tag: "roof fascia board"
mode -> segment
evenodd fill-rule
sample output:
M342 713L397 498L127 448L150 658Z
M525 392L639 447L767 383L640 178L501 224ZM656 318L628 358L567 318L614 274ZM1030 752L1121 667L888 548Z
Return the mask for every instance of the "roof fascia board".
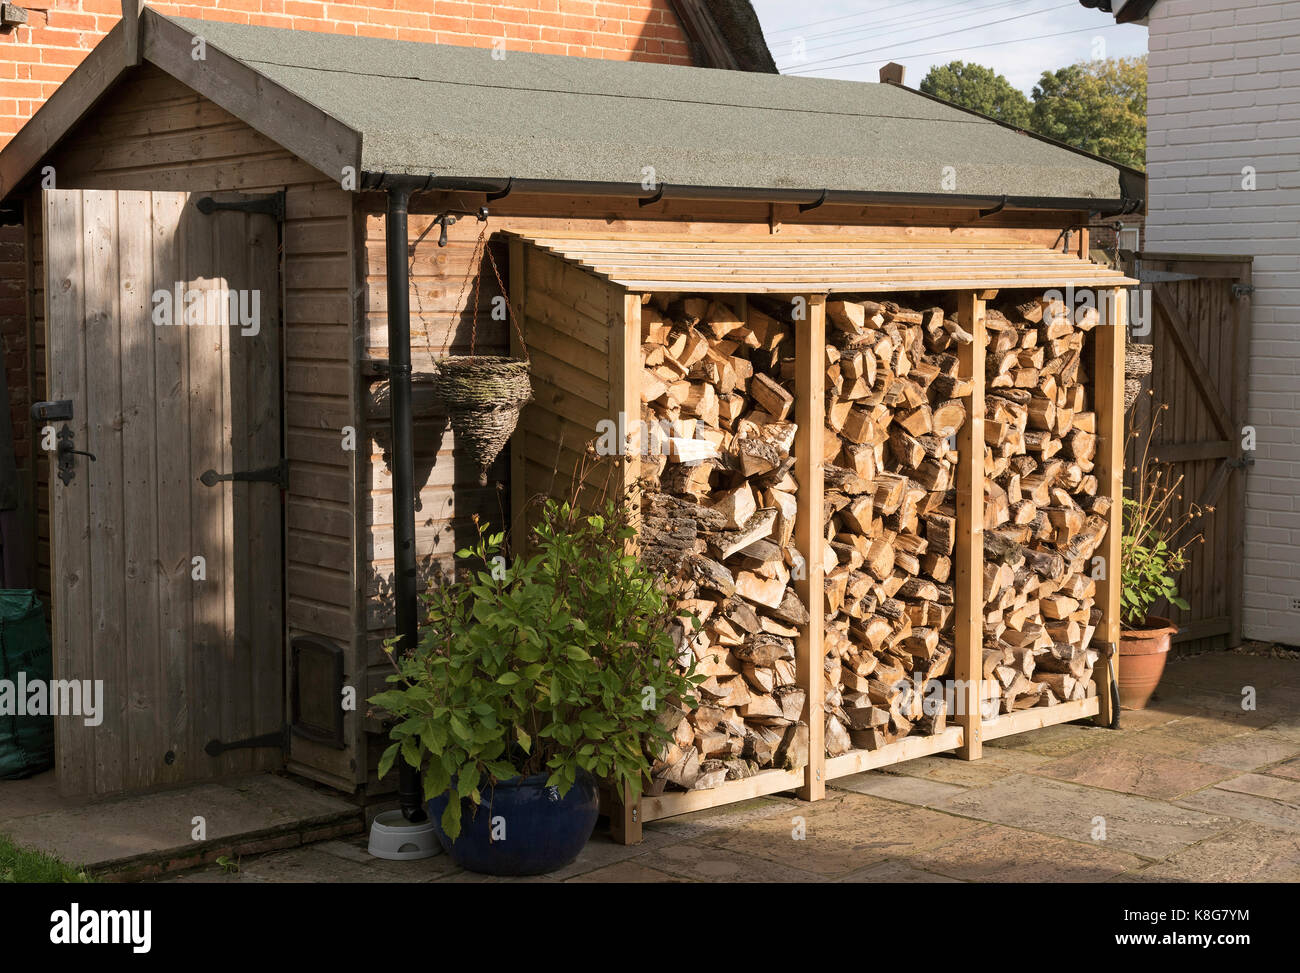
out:
M313 166L325 176L342 183L349 168L354 176L360 177L362 134L204 40L202 60L192 57L196 35L147 7L141 19L141 51L144 58Z
M739 70L739 65L735 55L707 7L699 0L669 0L673 10L695 48L706 62L700 66L724 69Z
M91 109L128 68L126 32L120 21L90 52L66 80L60 85L0 152L0 200L8 196L49 152Z

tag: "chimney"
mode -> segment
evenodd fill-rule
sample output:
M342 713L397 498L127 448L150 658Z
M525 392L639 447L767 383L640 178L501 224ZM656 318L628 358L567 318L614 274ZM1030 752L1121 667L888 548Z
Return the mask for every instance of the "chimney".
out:
M888 83L900 85L904 84L905 69L904 66L895 62L890 62L879 69L880 83Z

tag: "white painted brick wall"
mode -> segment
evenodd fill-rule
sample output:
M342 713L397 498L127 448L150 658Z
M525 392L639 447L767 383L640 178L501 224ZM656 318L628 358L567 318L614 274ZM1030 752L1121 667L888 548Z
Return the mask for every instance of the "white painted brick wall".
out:
M1145 248L1156 250L1253 255L1255 284L1249 420L1258 432L1256 462L1247 479L1244 625L1246 637L1300 644L1300 612L1290 611L1291 600L1300 596L1300 0L1158 0L1149 18L1148 156L1149 198ZM1242 168L1256 168L1257 189L1242 190Z

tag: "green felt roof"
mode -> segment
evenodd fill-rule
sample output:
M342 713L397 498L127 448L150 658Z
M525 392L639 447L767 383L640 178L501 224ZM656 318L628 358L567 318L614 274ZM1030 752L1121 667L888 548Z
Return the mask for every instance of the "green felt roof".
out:
M507 51L497 58L490 49L383 40L170 17L172 21L360 134L363 171L492 179L509 178L639 184L652 166L656 180L671 186L918 193L1118 200L1121 196L1118 168L888 84L852 82ZM954 169L955 187L942 185L947 165Z

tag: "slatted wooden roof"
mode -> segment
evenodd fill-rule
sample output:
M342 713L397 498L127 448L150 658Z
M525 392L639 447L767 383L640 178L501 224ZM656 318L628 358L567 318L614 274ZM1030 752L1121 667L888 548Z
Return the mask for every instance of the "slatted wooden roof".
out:
M520 233L531 244L632 291L789 293L872 292L1003 288L1118 287L1139 283L1119 272L1066 253L1022 242L933 242L853 240L835 237L762 239L742 238L695 238L640 235L597 237Z

